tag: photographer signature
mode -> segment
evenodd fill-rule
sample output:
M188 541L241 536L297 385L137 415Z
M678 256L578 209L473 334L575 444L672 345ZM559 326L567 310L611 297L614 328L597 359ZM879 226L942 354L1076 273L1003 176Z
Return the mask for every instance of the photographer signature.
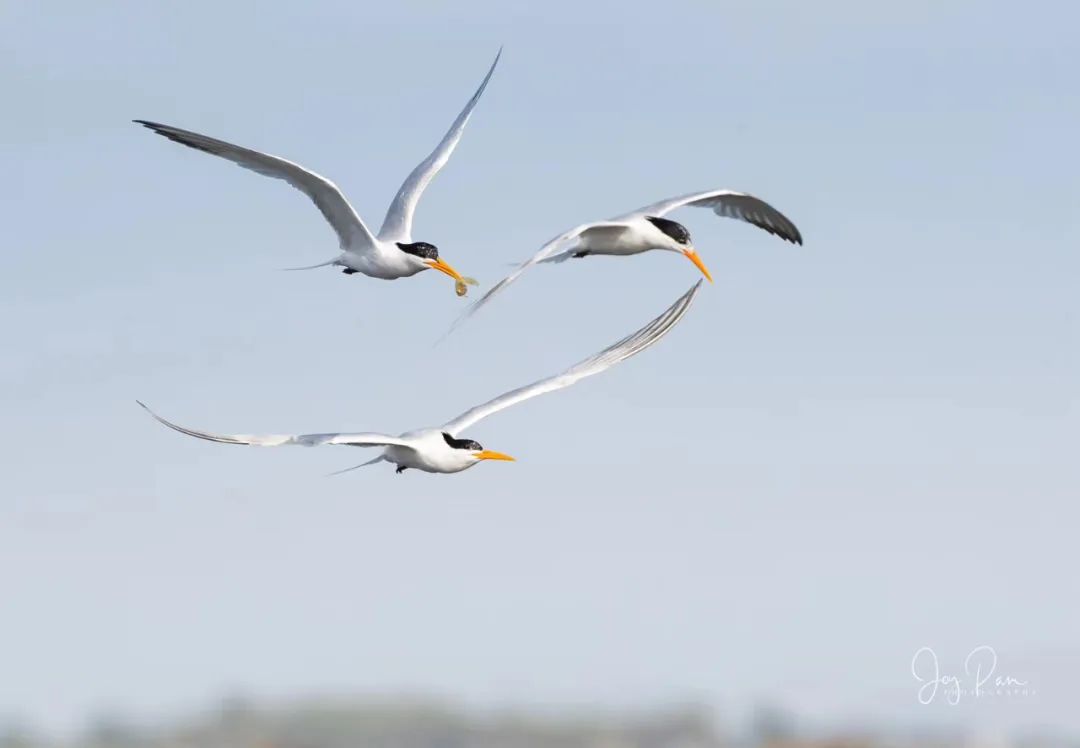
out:
M933 702L940 691L949 704L958 705L964 695L976 698L987 696L1027 696L1035 694L1028 682L1008 675L995 675L998 659L996 652L991 646L983 645L972 650L963 661L963 675L943 674L936 653L931 647L922 647L912 656L911 673L919 683L918 699L921 704L927 705Z

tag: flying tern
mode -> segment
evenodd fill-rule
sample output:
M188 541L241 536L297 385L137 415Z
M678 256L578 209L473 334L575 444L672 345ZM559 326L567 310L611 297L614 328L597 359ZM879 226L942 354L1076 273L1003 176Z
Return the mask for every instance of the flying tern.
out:
M596 255L627 256L654 250L677 252L685 256L711 281L711 275L692 243L690 233L684 225L663 216L681 207L702 207L711 209L719 216L733 218L749 223L792 243L802 245L802 235L790 220L763 200L747 194L728 190L712 190L693 193L663 200L608 220L582 224L551 239L535 254L489 290L462 314L455 326L477 311L530 267L539 263L557 263Z
M412 171L401 186L388 210L378 235L372 234L340 190L332 181L289 160L246 148L190 131L146 120L133 121L177 143L224 158L262 175L283 180L307 195L316 205L338 236L341 253L332 259L316 265L292 269L301 270L327 266L341 266L345 274L360 273L371 277L390 280L411 276L429 269L436 269L453 278L458 296L466 294L466 284L475 284L474 280L462 276L440 257L437 247L430 243L412 240L412 223L417 204L425 188L446 163L459 141L470 116L490 80L501 55L501 48L482 82L434 151Z
M138 403L163 425L187 435L219 443L264 446L301 445L305 446L336 445L383 448L382 453L373 459L342 472L384 461L396 464L398 473L410 468L431 473L458 473L486 460L514 460L509 455L486 449L476 441L463 437L462 433L486 417L537 396L565 388L587 377L600 373L654 345L680 321L689 308L702 283L699 281L659 316L640 329L563 372L508 392L470 409L438 427L414 430L395 436L378 433L329 433L290 435L222 435L187 428L160 417L142 403Z

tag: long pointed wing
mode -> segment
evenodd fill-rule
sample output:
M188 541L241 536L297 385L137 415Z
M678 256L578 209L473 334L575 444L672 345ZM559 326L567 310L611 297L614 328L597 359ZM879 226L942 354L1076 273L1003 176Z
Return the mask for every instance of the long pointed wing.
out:
M401 186L389 208L378 236L385 241L411 241L412 222L417 204L424 190L433 178L447 162L462 136L465 127L472 112L484 91L501 57L501 47L479 87L458 116L442 140L432 153L412 171Z
M155 413L140 401L135 401L154 418L164 425L181 433L201 439L222 443L261 446L274 446L291 445L314 446L329 444L365 447L388 446L410 446L407 442L396 437L375 433L341 433L286 435L224 435L205 432L181 426L165 419Z
M803 241L801 234L794 224L785 216L763 200L747 194L728 190L713 190L709 191L693 193L661 201L642 208L621 218L642 215L662 216L671 211L685 206L710 208L719 216L738 219L756 226L787 241L801 245Z
M568 243L587 233L607 231L620 231L625 230L625 224L610 222L596 222L581 225L559 235L548 241L530 258L521 264L508 275L487 291L481 298L471 305L455 320L447 334L449 334L486 304L496 295L512 283L529 268L549 258L565 247Z
M600 373L654 345L680 321L687 311L702 284L701 279L659 316L637 331L561 373L508 392L465 412L445 424L442 428L453 435L460 433L484 418L503 409L545 393L565 388L584 378Z
M245 148L190 131L144 120L133 121L175 142L231 161L242 167L263 175L285 181L305 194L312 200L338 235L341 248L356 249L375 247L375 239L339 189L332 181L283 158Z

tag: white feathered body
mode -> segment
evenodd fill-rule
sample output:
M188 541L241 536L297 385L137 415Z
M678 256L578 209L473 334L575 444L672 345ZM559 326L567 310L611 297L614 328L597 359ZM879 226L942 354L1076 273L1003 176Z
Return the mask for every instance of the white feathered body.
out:
M460 472L479 463L469 451L451 448L447 443L439 429L421 429L400 434L400 438L411 446L387 446L383 453L383 459L402 467L414 469L430 473L453 473Z
M617 225L598 226L582 233L578 238L573 248L562 254L575 254L586 252L591 255L608 255L627 256L634 255L657 249L679 251L672 240L642 216L636 216Z
M359 251L345 250L338 259L336 264L353 270L364 275L380 279L391 280L413 276L430 268L416 257L400 251L394 244L377 241L373 248L365 247Z

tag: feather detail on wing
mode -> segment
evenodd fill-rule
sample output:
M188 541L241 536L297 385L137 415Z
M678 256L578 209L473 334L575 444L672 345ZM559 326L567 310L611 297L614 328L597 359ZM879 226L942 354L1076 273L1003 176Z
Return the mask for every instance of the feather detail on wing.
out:
M316 446L329 444L365 447L390 446L410 446L407 442L399 438L377 433L341 433L282 435L249 435L241 434L227 435L211 433L188 428L169 421L156 414L140 401L135 401L155 419L164 425L178 432L197 438L220 443L259 446L276 446L291 445Z
M645 215L662 216L669 212L682 207L704 207L712 209L719 216L737 219L754 225L789 242L802 245L803 241L801 234L794 224L785 216L763 200L747 194L728 190L713 190L704 192L699 192L668 199L649 205L620 218Z
M546 243L531 257L519 265L507 276L501 280L486 292L483 296L464 311L454 322L447 333L448 335L486 304L496 295L512 283L529 268L548 259L572 241L591 231L600 231L614 229L624 229L626 224L609 222L599 222L580 225L551 239Z
M689 308L702 284L700 280L659 316L640 329L561 373L508 392L463 413L443 426L443 430L455 435L467 429L482 419L503 409L545 393L565 388L585 378L602 372L654 345L680 321Z
M193 132L170 126L142 120L133 121L175 142L231 161L242 167L266 176L283 180L308 196L315 204L337 234L341 248L357 250L375 247L375 239L337 186L330 180L295 163L279 157L249 149Z
M411 241L412 223L416 208L423 191L434 177L448 161L461 138L465 127L472 112L484 91L501 57L501 48L479 87L455 120L439 144L431 154L412 171L401 186L389 208L379 233L380 240L389 241Z

